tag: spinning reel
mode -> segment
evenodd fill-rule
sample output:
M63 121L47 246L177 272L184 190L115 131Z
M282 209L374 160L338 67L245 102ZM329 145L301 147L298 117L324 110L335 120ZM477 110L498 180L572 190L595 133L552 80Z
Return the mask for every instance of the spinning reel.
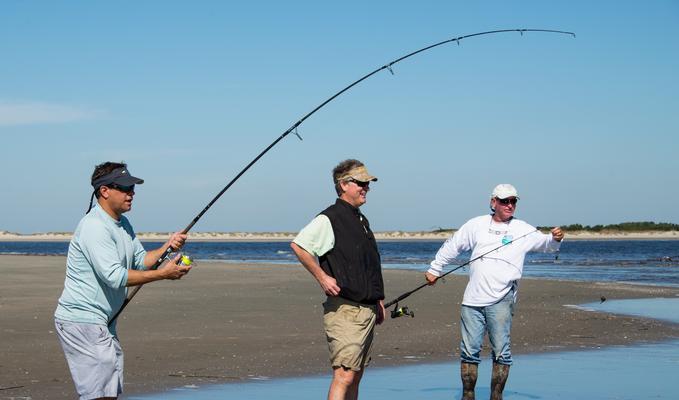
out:
M409 316L414 319L414 312L409 310L407 306L399 307L398 303L394 304L394 308L391 312L391 319L396 318L404 316Z

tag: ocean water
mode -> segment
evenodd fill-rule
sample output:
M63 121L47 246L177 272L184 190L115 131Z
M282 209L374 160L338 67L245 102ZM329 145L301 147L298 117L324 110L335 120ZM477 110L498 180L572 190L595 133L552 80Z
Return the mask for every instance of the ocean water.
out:
M618 240L614 241L565 241L559 254L532 253L527 256L523 276L551 279L590 281L609 281L672 286L679 287L679 241L667 240L659 241ZM184 250L199 261L249 262L256 263L295 264L297 261L287 242L188 242ZM384 268L425 270L443 241L384 241L379 243ZM0 254L66 255L68 248L68 242L0 242ZM146 248L158 247L161 243L151 242L144 242ZM469 256L463 254L459 259L459 264L466 262ZM465 274L465 268L454 273Z
M679 341L673 340L668 342L630 346L617 346L603 349L516 356L504 394L506 400L519 400L586 399L591 400L626 399L679 399L679 386L675 383L679 366ZM451 360L450 362L389 368L368 368L361 385L360 399L410 400L415 399L439 400L460 398L459 361ZM185 400L245 399L249 400L270 399L308 400L325 398L331 377L327 374L320 376L204 386L190 385L173 389L166 392L141 396L126 396L127 399L144 400L168 399ZM655 309L653 317L679 323L679 298L659 299L620 300L582 305L585 309L603 311L614 310L619 313L637 315L642 311ZM490 360L484 360L480 366L476 394L479 399L489 399Z

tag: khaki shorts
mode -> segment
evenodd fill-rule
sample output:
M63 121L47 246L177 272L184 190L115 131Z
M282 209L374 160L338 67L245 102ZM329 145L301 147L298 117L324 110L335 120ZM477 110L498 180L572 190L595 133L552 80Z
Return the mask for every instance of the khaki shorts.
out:
M340 297L328 297L327 301L323 303L324 311L324 327L328 343L332 368L342 367L356 371L360 371L369 364L377 313L377 306L360 304Z

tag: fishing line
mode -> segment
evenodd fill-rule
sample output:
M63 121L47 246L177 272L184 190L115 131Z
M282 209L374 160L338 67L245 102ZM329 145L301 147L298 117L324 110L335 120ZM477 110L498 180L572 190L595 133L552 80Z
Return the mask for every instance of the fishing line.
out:
M402 61L413 56L436 47L449 43L455 42L459 45L461 40L473 37L494 34L514 32L519 32L522 37L524 33L529 32L563 34L575 37L575 33L566 31L543 29L503 29L470 34L449 39L427 46L398 58L384 65L365 75L331 96L313 109L296 122L284 132L249 163L223 188L187 226L182 232L186 234L201 218L224 193L253 165L263 156L283 139L291 133L298 137L301 142L302 138L298 132L298 128L305 120L342 94L360 83L381 71L386 69L393 75L393 66ZM139 285L132 290L118 311L109 322L109 327L126 307L143 285ZM174 250L169 247L150 269L157 269L167 257Z
M404 315L409 315L414 318L414 313L409 310L407 306L401 307L398 306L398 302L408 297L423 288L431 285L427 282L410 291L406 292L394 299L384 304L385 309L395 304L394 308L391 312L391 317L394 318L400 317ZM496 251L540 230L536 229L517 238L505 243L474 258L443 274L436 279L435 282L451 273L472 263L486 256L491 253Z

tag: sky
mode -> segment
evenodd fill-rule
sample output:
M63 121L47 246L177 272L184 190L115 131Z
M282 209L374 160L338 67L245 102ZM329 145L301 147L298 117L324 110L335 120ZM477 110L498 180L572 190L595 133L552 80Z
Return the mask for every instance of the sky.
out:
M543 33L506 33L474 37L423 52L371 77L320 109L298 128L302 139L289 135L244 174L194 227L194 231L296 231L336 199L330 172L341 159L358 158L377 178L362 209L376 231L398 230L413 231L458 227L468 219L488 212L489 195L497 183L513 183L521 196L516 216L535 225L606 224L632 221L679 222L679 156L679 2L675 0L627 1L354 1L332 2L304 1L185 1L49 2L7 0L0 3L0 138L4 152L0 177L7 187L0 199L0 230L23 233L71 232L85 212L92 189L89 183L94 166L105 161L128 162L131 173L146 180L137 190L129 217L138 232L181 230L249 162L305 114L356 79L412 51L451 38L488 30L528 28L573 31L577 37Z

